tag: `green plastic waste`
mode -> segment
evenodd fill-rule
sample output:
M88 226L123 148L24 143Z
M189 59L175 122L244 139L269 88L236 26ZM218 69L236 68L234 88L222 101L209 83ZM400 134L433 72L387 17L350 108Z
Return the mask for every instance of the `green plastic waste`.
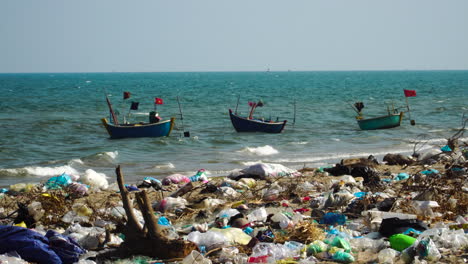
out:
M338 251L333 255L332 259L338 262L346 263L350 263L355 261L355 258L351 254L346 252Z
M328 247L324 242L320 240L317 240L312 243L308 245L306 251L308 256L318 254L318 253L326 251Z
M340 237L336 236L333 240L331 244L331 245L339 248L343 248L347 253L351 252L351 247L348 241Z
M402 251L414 244L414 243L416 240L417 239L410 236L402 234L395 234L391 236L390 235L389 239L391 247L392 248L398 251Z

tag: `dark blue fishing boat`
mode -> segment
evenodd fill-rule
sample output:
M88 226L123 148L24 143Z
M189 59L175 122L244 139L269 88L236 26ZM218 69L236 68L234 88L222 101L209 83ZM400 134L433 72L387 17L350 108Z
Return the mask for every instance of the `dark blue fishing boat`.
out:
M108 133L112 139L127 138L150 137L160 137L169 136L174 126L175 117L173 117L169 120L161 120L156 111L150 112L149 117L149 122L145 122L131 123L125 122L122 124L120 124L117 118L110 102L109 98L106 95L106 99L109 107L112 123L109 123L106 118L102 118L101 120ZM131 109L136 110L138 107L138 103L132 103ZM162 104L162 99L156 97L155 104ZM124 99L128 98L129 94L128 92L124 92Z
M229 109L229 113L231 121L233 126L237 132L255 132L276 133L281 133L283 130L288 120L281 121L281 122L269 120L259 119L253 118L253 112L257 106L263 106L263 103L261 101L257 103L248 103L252 108L248 117L242 117L236 114L238 113L233 113L231 109Z

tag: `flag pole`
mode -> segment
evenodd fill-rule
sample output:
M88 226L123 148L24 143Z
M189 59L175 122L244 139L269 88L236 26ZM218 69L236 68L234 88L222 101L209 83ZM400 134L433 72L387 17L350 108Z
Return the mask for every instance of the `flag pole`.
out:
M295 125L296 117L296 98L294 98L294 110L293 123L293 127Z
M185 130L184 125L183 119L183 115L180 102L179 97L180 96L177 96L177 100L180 114L181 118L182 126L182 130ZM182 132L184 133L184 137L190 137L190 133L191 132L187 131Z
M405 95L406 100L407 108L410 121L410 123L413 127L415 124L415 120L411 119L411 111L409 105L408 97L406 96Z
M240 99L240 95L238 95L237 104L236 103L235 113L237 116L237 111Z

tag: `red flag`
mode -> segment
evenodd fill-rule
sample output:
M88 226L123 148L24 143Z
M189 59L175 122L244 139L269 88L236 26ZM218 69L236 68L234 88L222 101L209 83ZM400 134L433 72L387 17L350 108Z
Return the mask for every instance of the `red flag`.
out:
M404 93L405 97L415 97L416 95L416 91L414 90L408 90L404 89Z
M155 104L163 104L163 99L161 98L155 98Z
M124 100L130 98L131 93L129 92L123 92L123 98Z

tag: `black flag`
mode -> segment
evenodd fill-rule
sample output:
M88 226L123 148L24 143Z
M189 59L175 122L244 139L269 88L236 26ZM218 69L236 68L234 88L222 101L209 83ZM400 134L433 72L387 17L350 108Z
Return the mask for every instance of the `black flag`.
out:
M138 110L139 102L132 102L130 109L133 110Z

